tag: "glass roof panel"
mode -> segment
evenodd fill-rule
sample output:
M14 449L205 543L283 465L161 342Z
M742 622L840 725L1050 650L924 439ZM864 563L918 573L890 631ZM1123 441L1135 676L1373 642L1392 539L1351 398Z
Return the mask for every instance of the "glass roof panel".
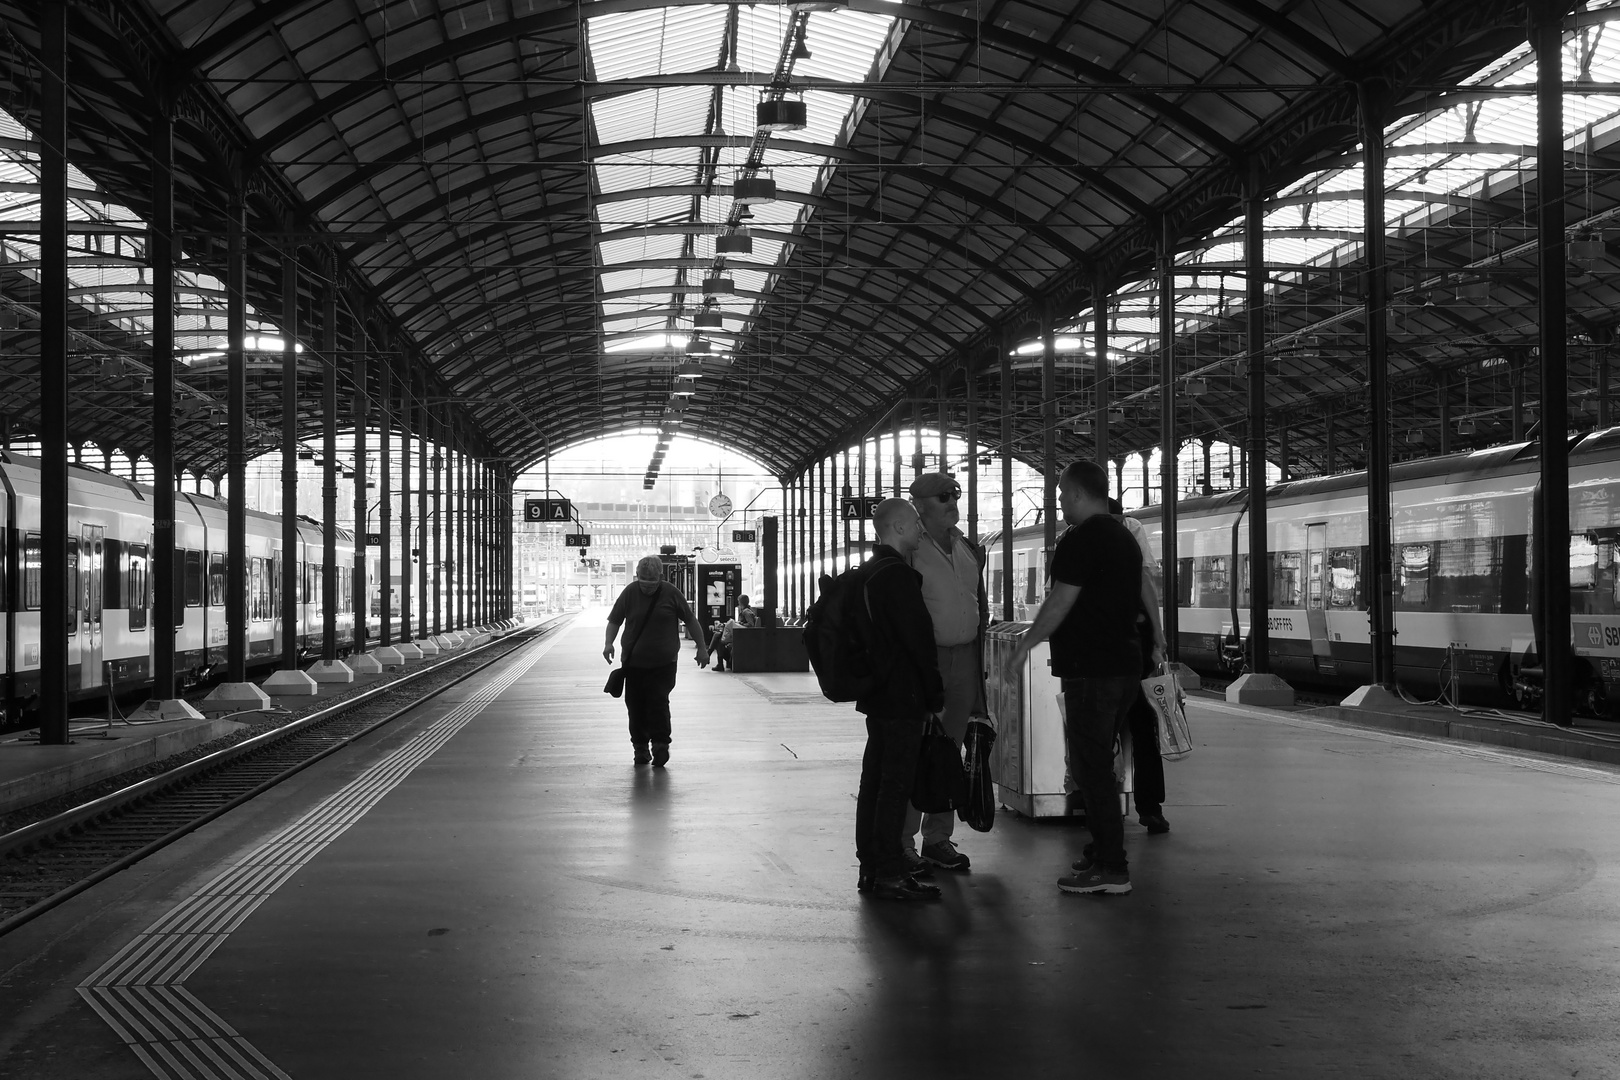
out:
M696 7L670 7L598 16L587 20L587 40L596 77L606 82L648 75L696 71L716 66L726 22L726 7L717 5Z

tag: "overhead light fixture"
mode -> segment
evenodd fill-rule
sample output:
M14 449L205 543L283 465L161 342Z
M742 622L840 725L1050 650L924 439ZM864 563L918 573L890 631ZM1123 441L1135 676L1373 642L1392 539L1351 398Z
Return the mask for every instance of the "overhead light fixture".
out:
M676 377L680 379L696 379L702 376L701 364L694 359L681 363L676 372Z
M799 97L767 97L756 104L756 124L759 130L772 132L803 130L807 123L807 104ZM801 39L799 47L803 48Z
M708 339L696 336L694 336L687 341L684 351L688 354L704 354L711 351L711 343Z
M680 385L672 391L673 395L681 397L689 397L695 394L695 389L692 383L686 383Z
M729 277L721 275L707 277L702 280L702 291L706 294L713 294L730 293L735 291L734 281Z
M1475 433L1476 427L1474 419L1470 418L1462 418L1457 425L1457 433L1460 435L1471 435Z
M715 249L717 253L731 254L751 254L753 249L751 233L744 227L721 234L717 237L715 243Z
M1196 397L1204 395L1207 391L1207 382L1201 378L1190 378L1185 381L1184 387L1184 391L1187 396Z
M1077 419L1072 422L1072 427L1076 434L1083 435L1091 435L1093 432L1093 422L1089 419Z
M715 311L699 311L694 318L694 327L698 329L720 329L723 325L721 312Z
M733 197L736 202L744 205L776 201L776 187L774 179L769 173L763 170L752 170L739 173L733 183Z
M1124 410L1117 408L1111 408L1106 411L1106 417L1109 423L1119 423L1125 421L1126 415Z
M1569 260L1589 270L1604 260L1606 253L1606 245L1602 239L1591 233L1583 233L1568 242L1567 251Z

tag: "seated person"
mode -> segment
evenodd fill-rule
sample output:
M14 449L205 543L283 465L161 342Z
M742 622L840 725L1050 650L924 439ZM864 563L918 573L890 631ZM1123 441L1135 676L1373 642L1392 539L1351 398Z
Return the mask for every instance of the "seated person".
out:
M731 629L733 622L716 618L710 626L711 633L709 637L708 647L714 661L711 671L724 671L730 659Z

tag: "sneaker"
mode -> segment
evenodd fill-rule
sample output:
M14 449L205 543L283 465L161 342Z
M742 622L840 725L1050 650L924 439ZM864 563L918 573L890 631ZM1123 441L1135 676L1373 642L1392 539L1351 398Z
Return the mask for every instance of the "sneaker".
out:
M922 846L921 859L936 866L952 871L967 871L970 867L970 858L955 849L953 842L948 840Z
M653 744L651 762L654 768L660 768L666 765L670 756L670 748L668 743Z
M1146 827L1148 834L1163 834L1171 830L1168 822L1161 813L1139 814L1139 822Z
M905 850L903 856L907 865L907 872L911 877L923 880L931 880L933 876L932 868L927 861L916 852L911 850Z
M913 877L908 875L897 879L874 881L867 893L875 898L902 901L921 901L936 900L941 897L941 889L920 883Z
M1132 890L1128 871L1109 871L1097 865L1086 872L1060 878L1057 883L1061 891L1073 893L1129 894Z
M646 744L635 746L634 751L633 762L635 766L641 766L649 764L652 759Z
M1077 874L1085 874L1096 866L1093 844L1087 844L1082 853L1082 858L1072 863L1070 868Z

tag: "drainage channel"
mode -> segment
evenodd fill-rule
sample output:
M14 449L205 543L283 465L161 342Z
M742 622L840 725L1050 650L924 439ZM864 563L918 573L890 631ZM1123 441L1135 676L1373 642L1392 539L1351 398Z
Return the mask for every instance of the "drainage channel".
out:
M368 733L415 710L434 697L561 627L557 622L542 628L511 633L456 659L410 675L263 734L0 837L0 936L156 851Z

